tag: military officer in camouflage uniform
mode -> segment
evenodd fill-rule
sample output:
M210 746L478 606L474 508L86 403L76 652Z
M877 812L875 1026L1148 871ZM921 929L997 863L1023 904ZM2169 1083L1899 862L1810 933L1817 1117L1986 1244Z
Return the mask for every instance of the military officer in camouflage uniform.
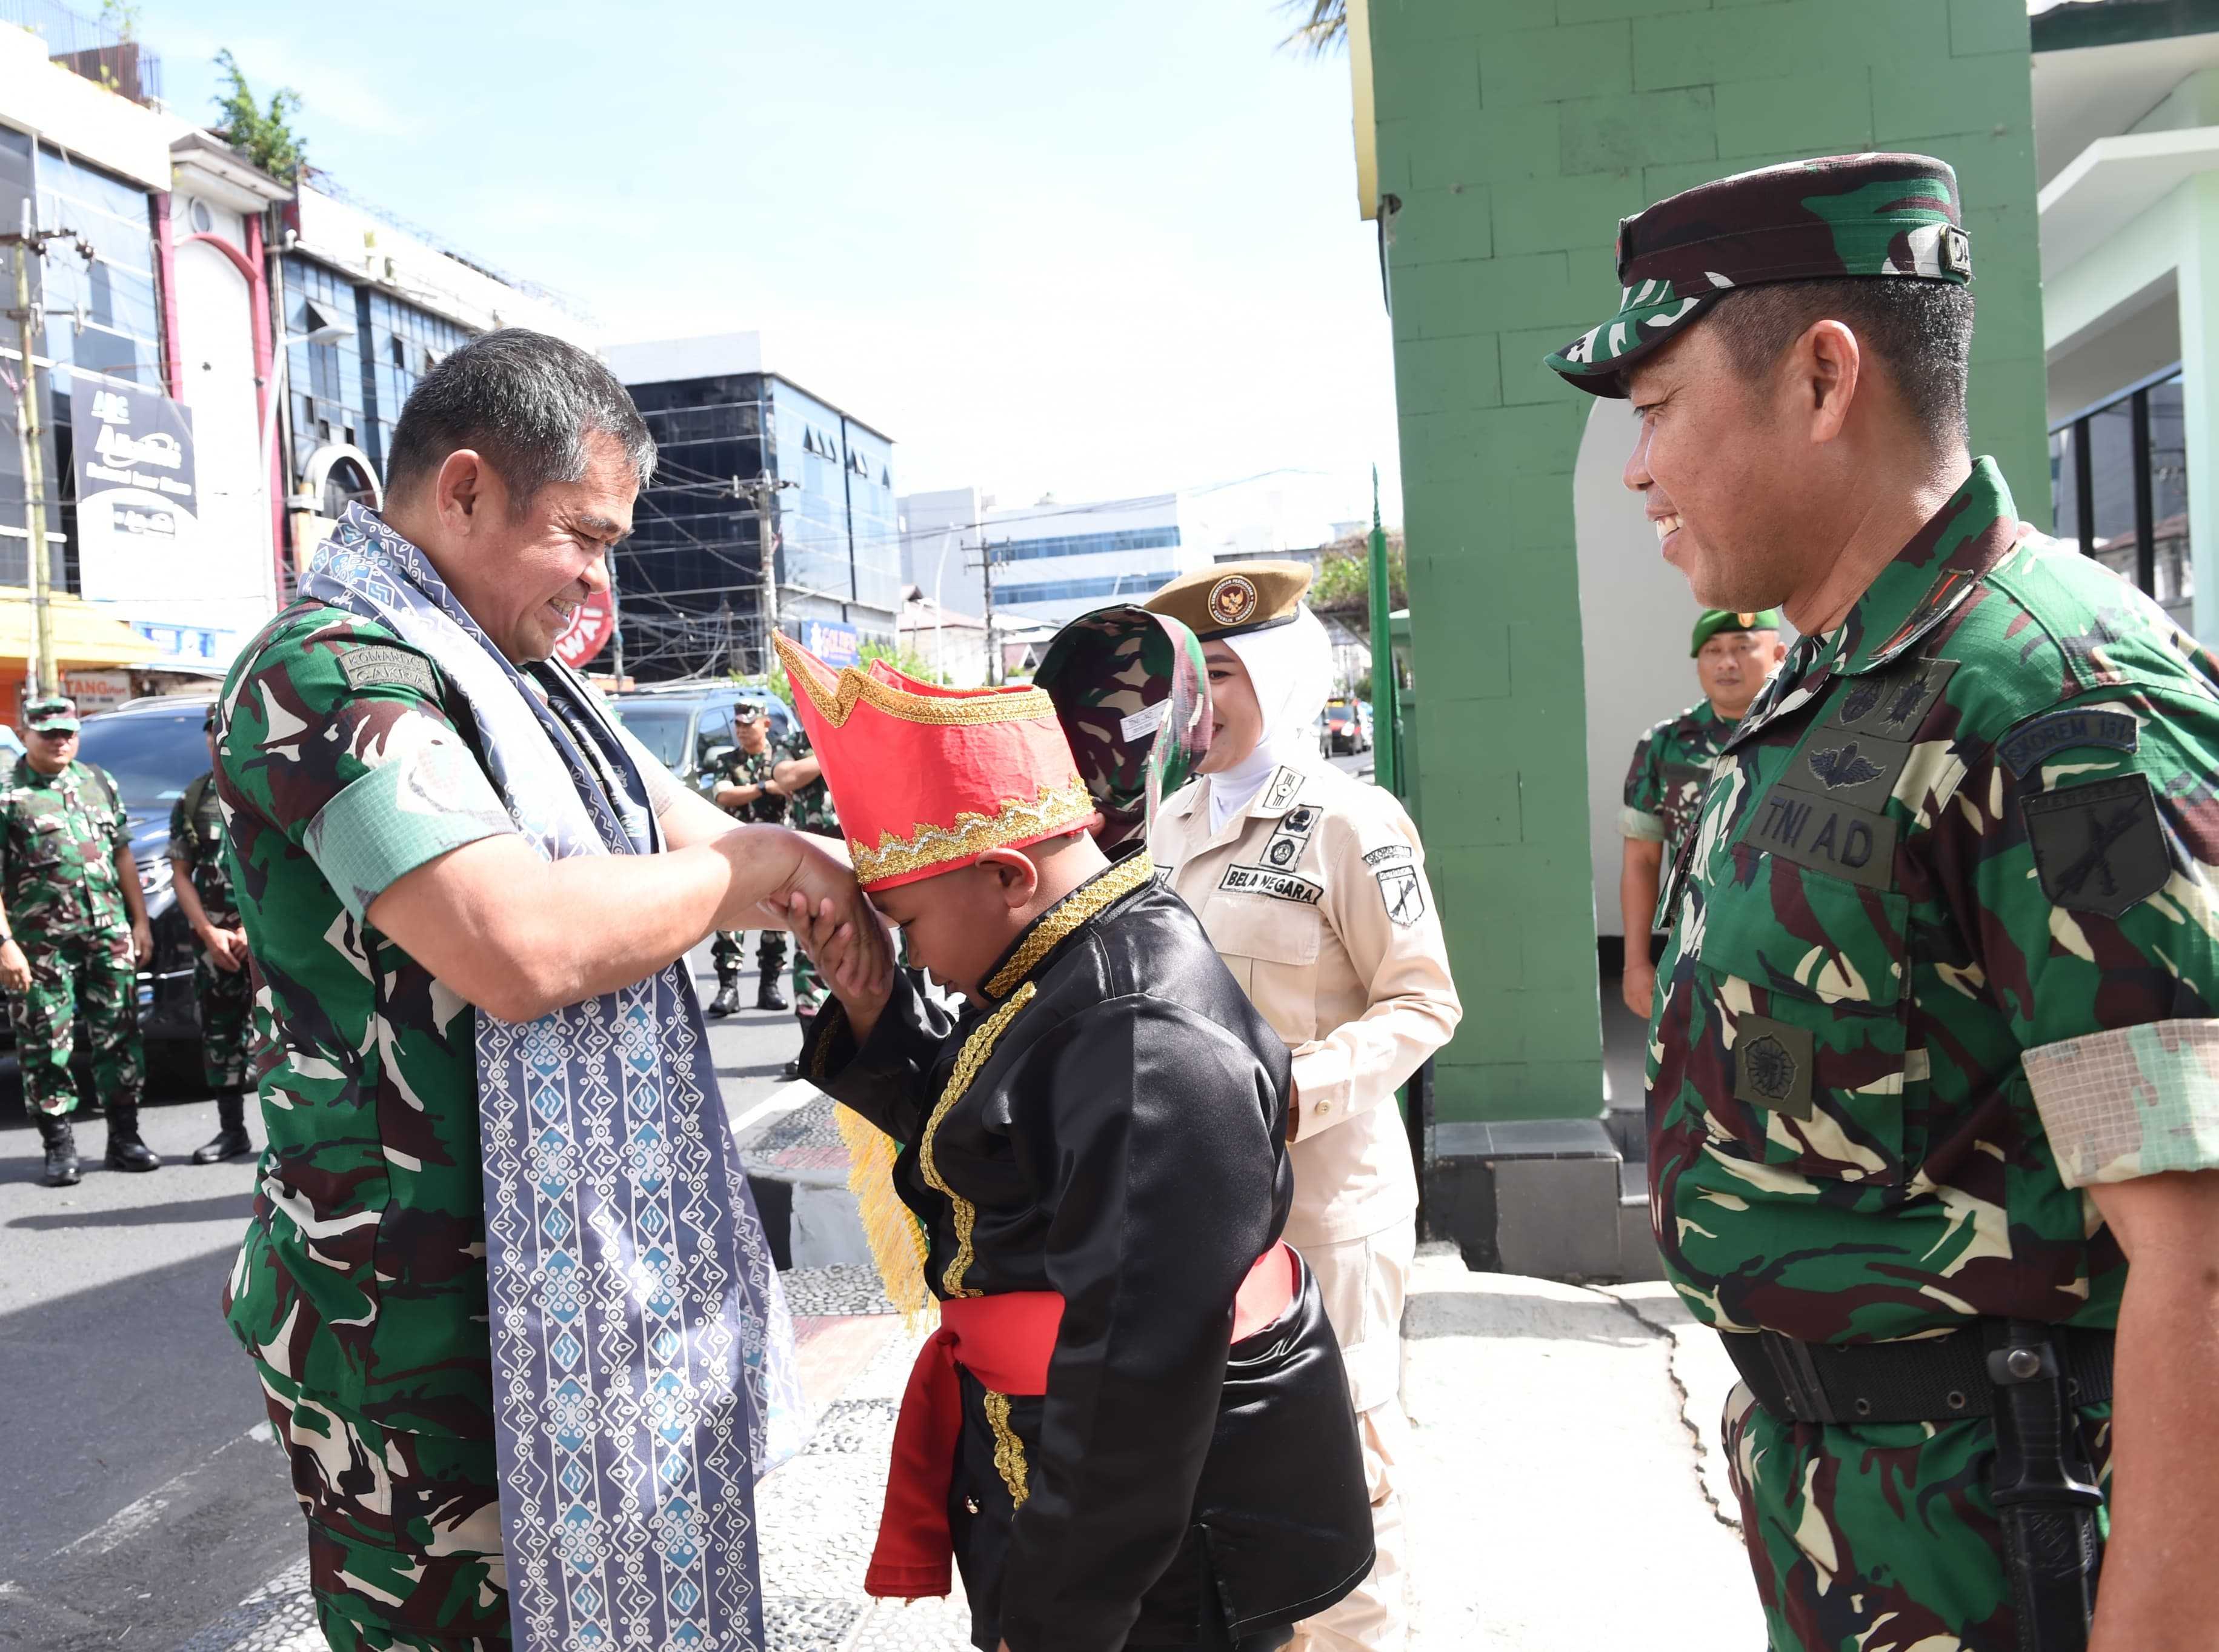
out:
M807 734L797 718L793 732L780 749L780 759L773 773L776 783L790 801L788 823L797 830L835 840L840 837L837 810ZM793 1008L805 1037L828 993L805 948L794 947ZM788 1063L784 1076L792 1079L801 1076L799 1056Z
M1619 237L1621 310L1550 359L1576 385L1632 401L1639 425L1625 475L1699 601L1738 611L1776 605L1804 636L1725 746L1674 885L1649 1063L1651 1197L1666 1268L1690 1309L1719 1331L1743 1376L1724 1422L1746 1538L1775 1649L2201 1648L2219 1622L2219 661L2123 580L2028 525L1995 463L1970 456L1964 410L1973 260L1951 168L1927 157L1875 154L1792 164L1700 187L1625 221Z
M1706 610L1693 628L1691 651L1704 697L1685 712L1652 726L1638 742L1626 777L1619 824L1623 842L1620 899L1625 953L1620 993L1628 1010L1646 1021L1656 982L1650 948L1644 942L1656 928L1662 870L1674 864L1688 837L1716 754L1768 675L1784 657L1776 610L1746 612Z
M712 802L738 820L780 825L787 821L788 798L774 777L778 756L768 738L768 714L760 704L745 700L734 706L735 746L719 760L711 775L708 788ZM712 949L719 988L705 1013L712 1017L727 1016L739 1009L739 982L744 962L744 933L728 931L718 933ZM785 930L768 929L760 933L758 946L759 984L756 1008L781 1011L789 1006L778 981L787 959L788 940Z
M214 781L215 705L211 703L204 724L212 768L189 784L172 807L169 849L176 900L201 947L196 960L196 991L201 1028L204 1081L218 1102L219 1133L193 1153L195 1164L209 1164L254 1152L244 1118L244 1093L248 1082L249 1028L254 996L251 961L223 853L225 825Z
M112 776L76 760L79 725L72 700L48 696L25 708L29 748L10 768L0 802L0 984L9 994L26 1103L42 1136L46 1184L59 1187L78 1183L79 1171L71 1115L79 1100L71 1066L80 1022L90 1053L93 1083L109 1120L105 1161L111 1169L144 1172L161 1164L138 1134L144 1066L135 1001L137 966L152 956L152 942L125 812Z

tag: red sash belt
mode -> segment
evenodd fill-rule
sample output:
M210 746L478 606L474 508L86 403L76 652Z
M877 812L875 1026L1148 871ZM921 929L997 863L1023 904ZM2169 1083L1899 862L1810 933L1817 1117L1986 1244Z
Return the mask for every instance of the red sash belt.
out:
M953 1550L948 1505L962 1425L959 1363L991 1391L1006 1395L1043 1395L1065 1304L1057 1292L1019 1292L943 1301L941 1327L920 1350L899 1408L880 1531L865 1582L872 1596L911 1599L949 1593ZM1275 1323L1293 1300L1297 1276L1293 1251L1282 1241L1256 1261L1236 1293L1230 1340L1237 1342Z

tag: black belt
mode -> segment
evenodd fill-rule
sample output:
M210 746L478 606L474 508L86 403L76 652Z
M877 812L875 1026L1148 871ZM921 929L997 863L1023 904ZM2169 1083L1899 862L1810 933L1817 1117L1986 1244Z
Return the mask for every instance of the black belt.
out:
M1948 1421L1993 1415L1997 1407L1986 1357L1997 1345L1985 1320L1939 1338L1851 1345L1814 1344L1771 1332L1723 1333L1722 1339L1743 1380L1766 1410L1783 1420L1836 1425ZM2114 1332L2056 1326L2052 1341L2060 1357L2069 1404L2085 1407L2111 1398Z

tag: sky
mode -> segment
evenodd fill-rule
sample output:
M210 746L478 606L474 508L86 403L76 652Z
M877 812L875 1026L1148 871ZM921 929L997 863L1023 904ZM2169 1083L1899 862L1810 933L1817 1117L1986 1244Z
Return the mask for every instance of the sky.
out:
M895 438L898 492L974 485L1004 506L1141 495L1292 471L1337 519L1369 516L1371 465L1379 464L1388 521L1400 519L1391 359L1374 229L1357 214L1346 57L1312 59L1277 48L1291 22L1268 0L1155 0L1155 3L880 0L519 5L388 0L359 19L243 0L140 0L140 38L162 58L166 100L181 115L212 119L215 51L230 47L258 96L295 87L311 165L482 262L575 296L613 341L759 330L768 365Z

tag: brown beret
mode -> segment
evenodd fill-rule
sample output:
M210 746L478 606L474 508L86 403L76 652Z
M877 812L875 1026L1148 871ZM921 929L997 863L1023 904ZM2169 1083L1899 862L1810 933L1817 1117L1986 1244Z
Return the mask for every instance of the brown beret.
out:
M1184 574L1165 585L1142 605L1150 611L1178 618L1204 642L1268 629L1294 621L1314 575L1309 564L1292 561L1265 560L1219 564Z

